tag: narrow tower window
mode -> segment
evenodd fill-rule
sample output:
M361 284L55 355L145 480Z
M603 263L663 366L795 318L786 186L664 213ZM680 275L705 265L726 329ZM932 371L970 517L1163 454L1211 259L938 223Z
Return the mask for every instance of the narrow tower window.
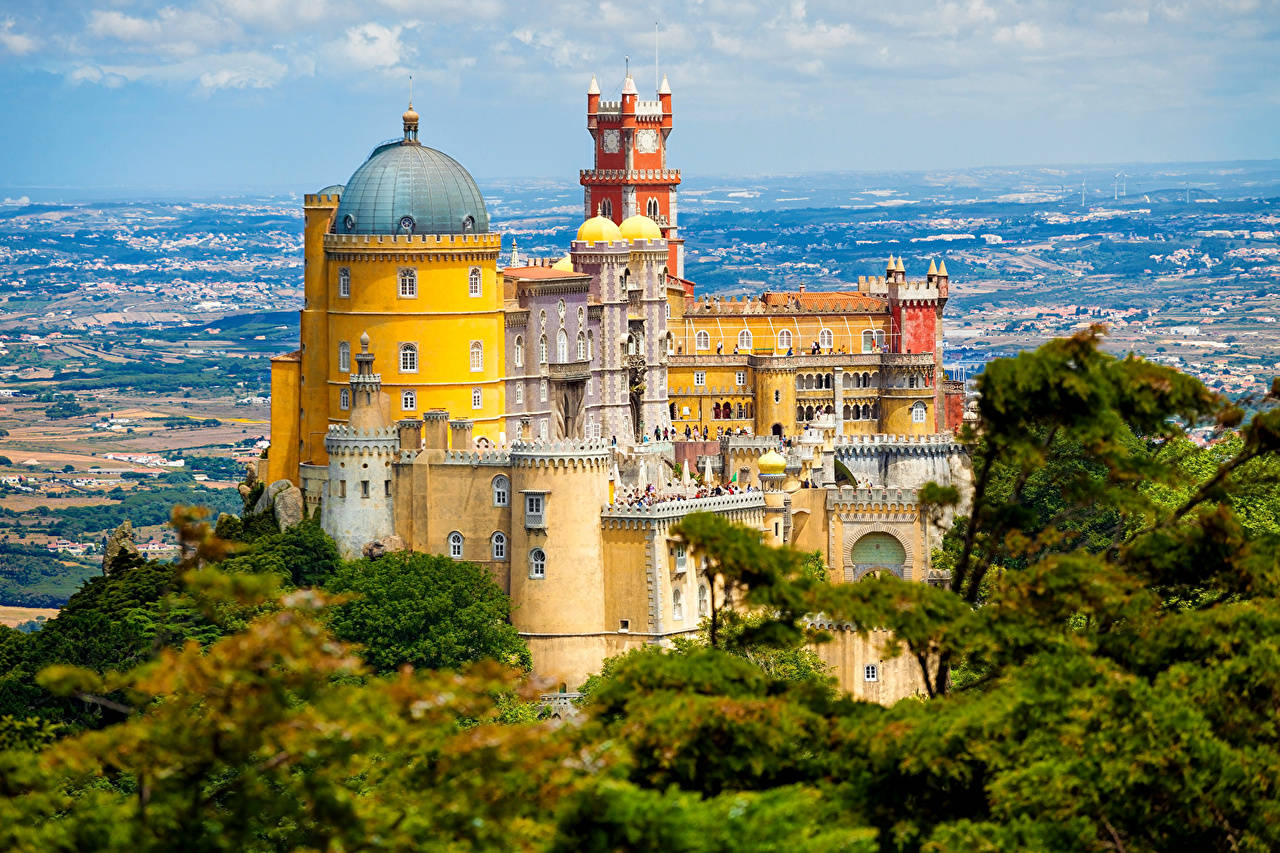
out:
M476 267L471 267L469 275L469 295L472 297L480 297L482 294L482 281L480 268Z
M402 390L402 404L401 408L405 411L413 411L417 409L416 390Z
M345 341L339 342L338 353L338 368L339 372L350 373L350 344Z
M535 548L530 551L530 565L529 576L533 579L541 579L545 578L546 564L546 555L542 548Z
M522 367L524 363L524 349L522 336L517 336L514 341L513 354L513 359L515 367Z
M449 534L448 539L449 554L451 558L457 560L462 558L464 539L460 532L454 531Z
M483 344L479 341L472 341L470 345L470 368L471 372L483 372L484 367Z
M350 407L350 391L346 388L340 389L339 400L339 408L342 410L348 410Z
M917 402L912 406L911 413L911 419L913 423L924 423L926 420L926 405L922 402Z
M478 409L482 408L482 390L478 387L472 389L471 400L473 409Z
M542 335L539 341L539 364L546 364L548 361L548 344L546 336Z
M586 336L580 331L577 336L577 359L580 361L586 360L587 356L586 340Z
M501 532L495 532L491 538L491 552L493 560L505 560L506 556L507 540L505 534Z
M400 371L403 373L416 373L418 369L418 351L416 345L407 343L401 345L400 352Z
M659 200L655 197L648 198L647 207L647 213L648 217L656 221L659 216Z
M350 268L343 267L338 270L338 296L342 298L346 298L350 297Z
M569 361L569 352L568 335L564 328L560 328L557 334L557 362L562 364Z
M402 268L399 273L399 296L403 298L417 298L417 279L416 270L411 268Z
M508 478L504 475L499 475L492 480L493 496L493 505L499 507L505 507L509 505L510 483Z

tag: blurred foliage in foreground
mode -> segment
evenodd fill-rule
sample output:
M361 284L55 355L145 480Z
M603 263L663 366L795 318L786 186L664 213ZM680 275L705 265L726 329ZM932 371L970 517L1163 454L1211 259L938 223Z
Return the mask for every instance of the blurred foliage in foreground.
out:
M498 630L488 652L450 657L451 644L417 639L444 621L439 603L407 608L419 627L404 630L372 612L342 607L390 607L405 589L449 573L426 567L378 592L380 572L310 566L303 575L329 574L313 588L292 588L296 567L235 568L263 545L231 557L209 530L178 516L187 555L180 577L140 574L128 589L92 581L81 594L98 598L60 647L43 646L42 669L24 689L83 715L33 714L7 704L0 733L0 846L17 850L794 850L1271 850L1280 846L1280 615L1277 519L1280 515L1280 411L1265 408L1247 424L1192 379L1154 364L1102 355L1088 334L990 365L981 381L982 436L972 436L975 494L938 557L953 573L949 590L882 577L854 584L826 584L797 551L762 548L757 535L707 515L689 516L678 532L709 559L712 614L700 639L615 658L592 684L581 721L566 725L536 719L523 666ZM929 695L887 708L842 698L800 652L815 636L804 619L815 612L863 631L889 626L919 667ZM1182 425L1217 419L1224 441L1204 450L1182 439ZM27 638L10 632L0 642L0 666L25 659ZM489 628L506 620L501 599L476 614ZM960 496L935 486L924 495L938 511Z

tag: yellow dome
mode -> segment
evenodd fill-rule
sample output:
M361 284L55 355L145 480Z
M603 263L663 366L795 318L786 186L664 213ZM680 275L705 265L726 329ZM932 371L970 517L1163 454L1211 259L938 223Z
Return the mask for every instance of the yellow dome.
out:
M620 230L622 237L628 240L644 239L649 240L662 239L662 234L655 221L644 215L637 214L626 219L621 223Z
M611 220L602 216L596 216L585 221L577 231L576 240L580 242L589 242L593 243L621 241L623 237L617 225Z
M770 450L758 458L758 470L761 475L778 475L783 474L786 464L786 459L775 450Z
M552 265L552 269L560 271L573 272L574 270L572 262L569 256L567 254Z

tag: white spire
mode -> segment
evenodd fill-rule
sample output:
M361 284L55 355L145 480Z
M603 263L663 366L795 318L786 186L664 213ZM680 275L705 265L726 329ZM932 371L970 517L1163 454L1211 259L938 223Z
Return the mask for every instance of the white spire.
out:
M595 75L593 73L587 94L590 95L599 95L601 92Z
M670 95L671 91L666 74L663 74L662 80L658 92L659 95Z

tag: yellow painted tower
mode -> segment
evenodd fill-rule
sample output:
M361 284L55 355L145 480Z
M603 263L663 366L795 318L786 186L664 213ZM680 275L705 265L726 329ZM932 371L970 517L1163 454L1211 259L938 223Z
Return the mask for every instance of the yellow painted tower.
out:
M347 422L351 406L349 379L361 336L365 333L381 367L384 413L389 422L418 417L429 409L443 409L474 422L474 440L482 446L502 439L504 340L503 294L496 268L502 235L491 231L484 199L469 172L453 159L418 142L419 114L410 106L403 116L403 138L377 147L346 183L305 196L305 301L301 317L301 348L272 362L273 426L268 476L299 481L299 465L326 465L324 438L330 424Z

